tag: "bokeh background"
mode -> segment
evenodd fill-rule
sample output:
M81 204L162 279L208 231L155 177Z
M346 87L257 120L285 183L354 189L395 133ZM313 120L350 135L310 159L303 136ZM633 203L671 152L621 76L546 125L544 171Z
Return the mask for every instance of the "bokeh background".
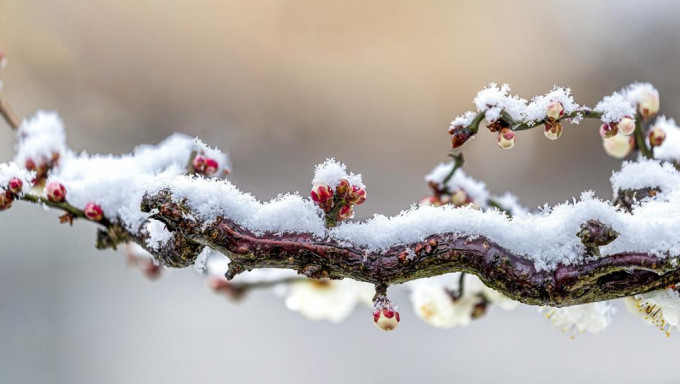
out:
M10 58L3 73L4 91L21 117L40 109L58 110L67 124L70 147L95 153L125 153L140 143L156 143L176 130L197 136L229 152L233 161L233 183L265 200L285 191L308 191L314 165L332 155L364 175L370 198L357 212L361 219L376 213L396 214L428 192L422 177L449 152L448 121L470 108L475 93L490 81L507 82L524 98L548 91L556 84L572 87L579 103L590 105L632 81L650 81L660 89L662 112L674 116L680 104L680 1L406 1L384 0L0 0L0 43ZM59 227L55 213L20 204L0 217L0 383L148 383L225 382L238 383L409 383L414 382L503 383L677 383L680 378L677 356L678 335L668 339L621 308L611 328L601 335L581 335L572 340L555 329L530 306L507 314L497 309L468 327L444 330L429 327L416 318L404 293L393 294L402 307L402 327L391 335L374 329L367 307L340 325L311 322L285 309L281 299L261 291L237 306L211 294L193 270L175 271L156 283L147 282L137 271L126 269L121 253L94 251L94 227L85 223ZM465 149L467 172L486 182L492 192L514 191L528 207L562 202L589 188L605 199L612 196L608 178L619 165L603 153L595 122L566 127L562 139L550 143L539 130L522 133L514 150L499 151L492 135L485 131ZM8 128L0 131L0 161L11 159L13 138Z

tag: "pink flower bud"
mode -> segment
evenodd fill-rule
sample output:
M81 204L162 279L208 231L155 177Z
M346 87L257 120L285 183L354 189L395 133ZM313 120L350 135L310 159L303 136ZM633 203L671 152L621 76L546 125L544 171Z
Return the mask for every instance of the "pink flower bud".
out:
M555 140L559 138L561 136L563 129L561 123L557 122L554 122L550 123L546 123L544 127L544 133L547 138L551 140Z
M353 205L349 204L345 205L343 205L340 209L337 216L337 220L340 221L351 218L355 215L354 214Z
M549 122L554 122L560 118L564 115L564 109L561 103L557 101L551 101L548 105L546 109L546 120Z
M30 171L34 171L36 169L36 165L35 161L31 158L27 158L25 162L25 168Z
M617 125L613 123L603 123L600 127L599 132L602 138L610 138L616 135L617 135L618 131Z
M21 193L23 188L23 181L18 178L14 177L9 181L8 186L8 190L15 195Z
M366 199L366 190L357 186L352 186L352 188L349 195L348 202L351 204L357 205L361 205Z
M603 146L606 153L611 156L618 159L622 159L629 155L633 149L635 144L633 136L630 136L617 135L612 137L603 139Z
M373 313L374 323L381 329L387 331L391 331L397 328L400 321L400 316L398 312L390 308L385 308L381 309L375 309Z
M662 145L665 140L666 136L664 129L659 126L652 126L648 134L649 142L651 147L656 147Z
M210 176L216 173L219 168L219 165L216 160L199 155L197 155L193 160L193 165L195 172L203 175Z
M467 128L462 128L460 129L456 129L451 132L451 137L452 149L456 149L460 148L469 141L472 136L471 130Z
M13 200L13 196L9 190L4 190L0 189L0 211L4 211L10 208L11 208Z
M646 120L654 116L658 113L660 105L659 100L659 95L657 91L648 90L639 98L638 110L644 119Z
M333 189L327 185L323 184L315 184L310 193L312 200L320 206L324 210L328 210L332 207L333 201Z
M65 187L61 184L57 182L50 182L45 188L45 190L48 200L56 203L64 201L66 196L66 191Z
M497 137L498 142L498 146L503 149L510 149L515 146L516 138L516 133L507 127L500 130Z
M156 280L161 276L162 270L161 266L155 263L153 259L149 258L145 258L141 262L140 268L143 274L147 279L152 280Z
M617 125L619 132L620 132L624 135L629 136L633 134L635 130L635 121L632 117L628 116L625 116L619 121Z
M103 212L101 206L98 205L94 203L90 202L85 206L84 213L87 219L97 222L102 220L103 218Z

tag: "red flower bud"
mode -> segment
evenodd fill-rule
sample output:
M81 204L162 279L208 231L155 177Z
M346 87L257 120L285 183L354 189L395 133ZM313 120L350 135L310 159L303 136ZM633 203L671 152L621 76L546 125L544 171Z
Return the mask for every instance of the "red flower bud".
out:
M61 184L57 182L50 182L45 188L45 190L48 200L55 203L64 201L66 196L66 191L65 187Z
M219 168L219 165L217 161L211 158L206 157L199 155L197 155L192 162L195 172L203 175L210 176L216 173Z
M87 219L97 222L102 220L103 218L103 212L101 206L98 205L94 203L90 202L86 206L84 210L84 213Z
M34 160L30 158L27 158L25 162L25 168L30 171L34 171L36 168L36 164Z
M366 199L366 193L365 189L356 186L352 186L352 189L349 195L349 199L348 200L350 204L359 205L361 205Z
M433 206L437 207L442 205L438 197L436 196L428 196L423 198L422 198L419 203L420 205Z
M616 124L612 123L603 123L600 127L599 132L602 138L609 138L614 136L618 133L618 129Z
M323 184L314 185L310 193L312 200L320 206L324 210L328 210L332 207L333 201L333 189L327 185Z
M384 308L382 309L375 309L373 313L374 323L381 329L387 331L391 331L397 328L400 321L400 316L398 312L393 309L389 308Z
M349 204L345 205L343 205L340 209L337 216L337 220L340 221L353 217L354 215L353 205Z
M0 211L4 211L12 207L13 196L9 190L4 190L0 189Z
M472 136L471 130L467 128L455 129L451 134L451 138L452 148L456 149L460 148L469 141Z
M22 192L23 184L23 182L18 178L14 177L9 181L8 186L8 190L12 193L16 195Z

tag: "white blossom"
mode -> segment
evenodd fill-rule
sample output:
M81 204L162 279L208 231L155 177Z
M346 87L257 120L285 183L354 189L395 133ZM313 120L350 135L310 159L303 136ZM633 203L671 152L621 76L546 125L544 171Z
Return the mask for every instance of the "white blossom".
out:
M559 308L543 307L538 310L546 313L546 317L550 320L551 324L564 333L581 333L587 332L598 333L608 327L615 312L615 307L609 302L597 302L586 304Z
M285 300L286 308L299 313L312 320L326 320L336 323L341 322L350 315L358 303L363 303L367 305L372 305L372 298L374 294L374 287L370 284L347 279L339 280L316 280L310 279L295 282L291 284L289 291Z

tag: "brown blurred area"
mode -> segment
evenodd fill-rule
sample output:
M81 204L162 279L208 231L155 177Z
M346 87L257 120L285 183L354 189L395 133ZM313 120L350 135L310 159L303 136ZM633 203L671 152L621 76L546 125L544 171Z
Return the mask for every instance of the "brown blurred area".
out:
M397 214L428 192L422 176L449 153L448 122L472 107L472 97L489 82L509 83L520 96L529 98L559 85L571 87L577 102L592 106L602 97L634 81L650 81L660 90L662 113L678 117L680 101L680 22L680 4L676 1L479 1L145 0L0 0L0 44L8 53L9 65L2 72L3 90L21 117L40 109L58 110L66 123L70 147L95 153L126 153L139 143L156 143L175 131L196 135L230 153L234 166L232 182L266 200L283 191L308 191L314 165L333 156L364 176L369 198L357 213L362 218L376 213ZM167 368L165 376L137 362L146 357L161 371L183 355L119 357L118 364L107 366L112 341L101 333L119 323L120 354L133 346L152 355L160 350L182 351L200 362L226 353L234 364L252 368L255 351L273 343L277 352L291 345L293 357L304 356L305 347L316 352L314 373L338 372L337 359L346 359L356 365L354 381L376 377L406 383L417 377L428 381L461 379L465 382L534 382L565 364L580 370L551 380L557 384L597 377L603 382L634 383L643 378L669 383L679 376L674 368L651 372L613 363L588 363L614 354L621 363L640 361L655 365L677 340L666 342L649 327L621 312L613 329L600 338L585 335L571 345L529 308L520 314L493 313L477 325L444 333L424 327L411 313L397 335L375 335L365 313L340 326L309 322L285 310L278 300L262 295L238 308L212 299L188 273L177 273L154 287L138 282L141 277L118 270L122 258L91 250L92 228L81 224L72 229L56 228L52 213L36 212L35 207L17 207L0 219L1 242L15 240L0 258L0 340L0 368L14 383L32 377L53 382L128 382L140 376L149 382L183 382L197 366ZM529 208L561 202L590 188L603 198L610 198L609 176L620 164L603 153L595 122L585 122L578 126L567 126L561 139L551 143L539 130L522 133L514 150L501 151L488 131L465 147L466 171L486 183L494 194L512 190ZM283 319L289 336L275 326L263 335L240 337L236 328L218 328L227 315L235 325L256 327L261 316ZM265 356L275 369L241 376L245 382L278 376L284 382L298 376L286 369L295 361ZM11 159L13 139L9 130L0 130L0 161ZM104 316L91 323L91 311L103 310L101 301L109 298L120 319ZM229 342L235 338L243 342L244 354L229 354L210 341ZM206 380L221 377L217 362L207 365L198 376ZM374 365L353 361L361 348L372 353ZM189 323L195 339L169 328ZM457 355L458 370L448 371L446 353ZM57 360L62 351L84 359L81 363ZM177 302L193 308L168 320ZM503 364L520 350L529 361ZM27 228L42 238L26 248ZM400 356L401 347L423 351L421 356ZM130 295L146 297L151 303L128 304ZM46 335L30 342L24 337L37 329ZM325 336L336 342L319 352L319 344ZM387 352L373 348L373 342L395 348ZM464 340L471 350L451 351ZM40 349L56 332L61 338ZM559 348L552 357L542 352L547 348ZM92 277L91 271L101 271L103 282ZM401 297L402 305L409 314L407 298ZM409 365L425 373L404 371ZM375 376L380 367L392 370ZM490 361L499 369L484 369Z

